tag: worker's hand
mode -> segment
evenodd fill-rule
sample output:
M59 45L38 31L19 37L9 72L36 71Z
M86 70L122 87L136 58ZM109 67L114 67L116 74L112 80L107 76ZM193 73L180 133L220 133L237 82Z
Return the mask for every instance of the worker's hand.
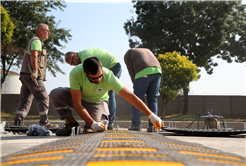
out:
M104 123L96 122L94 121L91 126L91 127L95 132L99 132L97 131L101 132L105 130L106 125L102 124Z
M38 77L38 71L34 70L33 71L31 74L31 78L33 81L37 79Z
M163 122L162 121L158 116L153 113L149 115L150 120L153 125L154 125L155 129L156 129L160 130L162 126L164 126Z

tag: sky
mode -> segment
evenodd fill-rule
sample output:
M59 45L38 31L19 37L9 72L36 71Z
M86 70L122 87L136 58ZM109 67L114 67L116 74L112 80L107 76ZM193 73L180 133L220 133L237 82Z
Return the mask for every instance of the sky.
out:
M114 0L110 0L101 2L93 2L84 2L80 1L66 1L67 6L63 11L57 10L53 10L48 15L54 15L57 22L60 20L59 28L70 29L70 33L73 37L67 43L63 43L65 47L59 51L65 53L71 51L78 52L91 47L98 47L107 50L117 57L122 67L122 73L120 80L129 90L133 91L131 80L124 62L124 57L125 53L129 48L128 36L127 36L123 27L125 22L133 17L136 19L136 15L131 11L134 11L133 4L129 1L111 2ZM190 83L190 90L189 95L246 95L246 80L245 82L246 72L245 63L228 63L225 61L214 58L213 60L219 64L214 70L212 75L208 75L205 70L201 67L201 78L198 80ZM66 74L64 75L57 72L57 77L53 77L47 70L47 80L45 83L48 93L53 89L59 87L69 87L69 74L73 67L65 63L57 63Z

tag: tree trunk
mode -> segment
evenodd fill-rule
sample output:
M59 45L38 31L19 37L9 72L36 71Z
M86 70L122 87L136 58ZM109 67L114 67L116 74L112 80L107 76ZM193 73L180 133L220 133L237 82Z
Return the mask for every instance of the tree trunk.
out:
M0 108L2 108L2 84L0 84ZM2 111L1 109L0 111Z
M165 120L166 112L166 105L168 101L164 99L162 99L162 106L161 119L164 120Z
M186 115L188 114L188 95L189 89L187 88L183 88L184 98L184 102L183 113L181 114Z

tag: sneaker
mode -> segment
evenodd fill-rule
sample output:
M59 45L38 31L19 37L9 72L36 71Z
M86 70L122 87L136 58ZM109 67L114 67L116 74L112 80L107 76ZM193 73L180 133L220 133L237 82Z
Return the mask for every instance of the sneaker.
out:
M156 129L155 128L151 126L152 127L148 126L147 128L147 132L156 132Z
M94 133L94 130L89 127L86 125L84 127L83 133Z
M113 124L109 124L107 128L109 130L113 130L114 129L114 125Z
M131 125L128 129L128 130L139 131L140 131L140 127L138 126Z
M59 136L67 136L71 135L72 129L72 127L75 127L75 133L77 133L77 127L80 126L78 122L74 123L66 124L65 122L65 125L63 129L59 129L56 131L56 135Z

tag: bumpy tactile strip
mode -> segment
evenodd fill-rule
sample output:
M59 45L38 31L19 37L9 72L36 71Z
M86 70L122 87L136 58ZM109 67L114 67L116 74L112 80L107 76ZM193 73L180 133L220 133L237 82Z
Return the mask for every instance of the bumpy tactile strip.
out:
M222 152L218 150L206 147L199 144L183 142L154 133L118 130L120 131L110 131L98 133L83 134L72 137L71 136L63 139L46 144L40 146L23 152L16 155L10 155L2 158L2 166L10 165L19 166L64 166L62 165L71 166L99 166L103 165L112 166L127 166L125 165L134 166L148 166L152 165L157 166L191 166L195 165L204 166L221 166L219 165L228 166L246 166L246 159L242 157L229 153Z

